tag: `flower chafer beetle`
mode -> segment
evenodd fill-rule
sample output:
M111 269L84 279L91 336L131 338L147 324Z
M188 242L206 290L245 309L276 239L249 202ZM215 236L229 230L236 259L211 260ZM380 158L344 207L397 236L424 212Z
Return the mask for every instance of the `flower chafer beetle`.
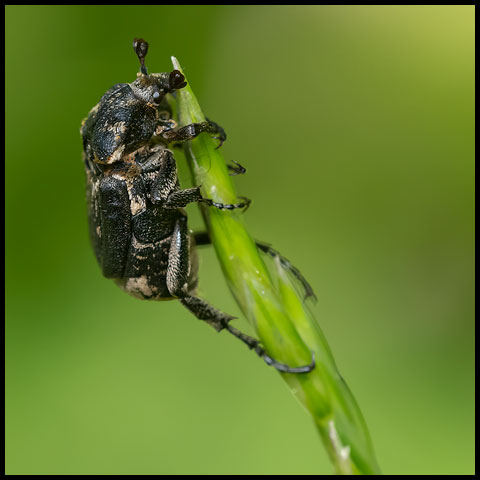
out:
M198 279L198 266L195 245L209 243L208 233L190 233L184 208L190 202L202 202L214 208L225 209L246 209L251 202L247 199L235 204L222 204L203 197L199 187L180 189L175 159L169 145L194 138L204 131L217 136L220 146L226 138L224 130L214 122L195 123L179 128L173 119L166 96L187 85L183 74L177 70L165 73L148 73L145 63L149 43L142 39L134 39L133 46L140 62L140 71L133 83L119 83L110 88L91 110L81 127L86 175L88 212L90 237L97 260L105 277L114 279L115 283L126 292L140 299L157 300L177 299L199 319L205 321L219 331L225 329L245 343L269 364L283 372L302 373L311 371L314 367L314 359L309 366L291 367L278 362L268 356L259 341L241 332L229 323L234 317L218 310L195 295ZM268 245L259 243L259 249L276 258L301 281L308 297L313 295L312 289L297 269ZM244 173L243 166L229 166L233 174Z

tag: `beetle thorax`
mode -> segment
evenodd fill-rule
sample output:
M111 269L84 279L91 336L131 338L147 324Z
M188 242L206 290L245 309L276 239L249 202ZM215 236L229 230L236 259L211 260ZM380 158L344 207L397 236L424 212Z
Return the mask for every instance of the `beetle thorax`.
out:
M148 103L154 104L156 100L158 103L158 95L163 98L164 93L160 90L156 84L152 82L153 83L147 84L138 82L138 78L136 81L131 84L132 91L133 91L136 97Z

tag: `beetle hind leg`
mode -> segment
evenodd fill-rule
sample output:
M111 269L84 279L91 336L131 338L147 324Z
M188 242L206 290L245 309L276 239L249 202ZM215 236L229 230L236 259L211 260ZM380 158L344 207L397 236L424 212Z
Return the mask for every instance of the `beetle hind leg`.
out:
M262 242L256 241L257 248L258 248L266 254L273 258L278 260L281 266L285 269L291 272L295 277L301 284L304 290L304 300L311 297L315 302L317 299L312 287L302 274L288 259L283 256L276 250L268 244Z
M190 257L190 238L187 225L186 216L180 215L176 222L170 246L167 273L167 286L171 295L179 298L180 302L199 319L207 323L218 331L225 330L242 341L269 365L274 366L277 370L288 373L307 373L313 369L315 365L313 359L311 364L299 367L290 367L275 360L266 354L265 350L256 339L245 334L229 324L234 317L215 308L204 300L193 295L192 294L196 280L196 274L192 269L193 264Z
M304 300L311 298L317 302L317 298L312 287L297 267L294 266L287 258L283 256L269 244L262 242L256 241L256 246L263 252L273 258L278 258L281 267L292 273L302 286L304 290ZM204 231L194 232L193 237L197 246L207 245L211 245L211 241L208 232Z
M284 373L308 373L315 368L315 361L313 351L312 354L312 359L310 364L297 367L291 367L285 364L279 362L267 355L265 350L257 339L245 334L231 325L227 323L224 328L230 333L245 343L249 349L253 350L269 365Z
M198 297L188 295L180 299L181 303L195 315L199 319L206 322L218 331L225 329L231 334L243 342L269 365L284 373L307 373L311 371L315 368L315 360L312 352L312 360L310 364L297 367L291 367L277 361L268 355L258 340L240 331L229 323L234 317L217 309Z
M217 309L202 299L191 295L186 295L180 298L180 302L192 313L200 320L204 321L214 328L218 332L228 327L228 322L236 317L232 316Z

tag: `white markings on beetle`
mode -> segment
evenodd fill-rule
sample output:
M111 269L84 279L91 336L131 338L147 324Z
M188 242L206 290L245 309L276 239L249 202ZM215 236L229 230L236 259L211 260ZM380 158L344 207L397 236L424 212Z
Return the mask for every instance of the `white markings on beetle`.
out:
M131 293L139 293L147 297L150 297L155 295L157 289L151 287L149 283L148 278L144 275L142 276L128 279L125 285L125 290Z

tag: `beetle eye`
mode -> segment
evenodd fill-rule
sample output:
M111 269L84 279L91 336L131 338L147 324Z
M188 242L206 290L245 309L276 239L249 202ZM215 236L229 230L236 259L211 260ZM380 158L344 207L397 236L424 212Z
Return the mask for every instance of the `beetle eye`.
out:
M154 103L160 103L161 99L160 97L161 97L159 92L154 92L153 97Z

